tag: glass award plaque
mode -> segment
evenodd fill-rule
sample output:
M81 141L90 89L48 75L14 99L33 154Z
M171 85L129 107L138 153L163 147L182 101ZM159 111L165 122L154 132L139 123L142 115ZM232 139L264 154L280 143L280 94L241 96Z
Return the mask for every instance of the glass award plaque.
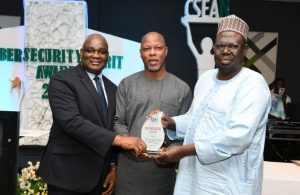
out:
M165 135L163 127L161 121L161 119L163 112L158 112L151 117L147 119L143 125L141 133L141 137L147 146L147 153L152 154L158 154L159 152L159 148L163 145L165 137Z

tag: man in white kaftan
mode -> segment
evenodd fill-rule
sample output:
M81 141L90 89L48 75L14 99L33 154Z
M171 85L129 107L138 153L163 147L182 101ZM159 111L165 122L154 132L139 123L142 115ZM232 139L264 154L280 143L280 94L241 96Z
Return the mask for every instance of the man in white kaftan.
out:
M263 167L263 157L266 122L268 115L268 110L270 103L269 89L261 75L244 67L235 77L229 80L224 81L216 79L217 69L210 70L201 77L196 85L193 104L187 114L172 118L175 120L177 135L186 135L184 145L194 143L197 155L184 157L180 162L175 191L177 195L192 194L234 194L232 195L244 194L259 195L261 190Z
M191 107L186 114L170 118L167 114L163 115L162 120L163 126L166 128L176 129L176 134L185 138L183 146L177 146L162 149L161 154L155 157L158 163L172 162L181 159L174 192L175 195L210 195L214 194L223 195L257 195L261 194L263 175L263 156L265 137L266 124L271 104L270 92L267 84L264 78L258 73L247 68L243 68L244 57L248 49L247 40L248 25L241 19L233 15L222 18L218 26L218 31L214 48L214 53L216 64L219 69L210 70L201 75L195 87L194 99Z

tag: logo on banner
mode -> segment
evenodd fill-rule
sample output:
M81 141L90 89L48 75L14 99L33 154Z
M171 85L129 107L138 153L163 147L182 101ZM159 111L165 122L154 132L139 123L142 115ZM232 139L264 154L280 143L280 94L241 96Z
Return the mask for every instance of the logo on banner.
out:
M195 41L192 36L191 27L193 25L201 25L206 24L202 27L206 27L207 25L211 25L216 27L221 18L220 15L223 16L228 14L228 3L226 4L224 3L228 1L220 1L223 6L219 6L217 0L188 0L185 4L184 11L184 15L181 19L181 23L186 29L187 39L187 43L196 60L198 73L198 77L206 71L215 67L214 57L211 51L213 44L213 40L210 36L215 34L215 31L213 34L209 34L198 39L200 47L198 49L195 44ZM222 11L221 15L219 10L223 10Z

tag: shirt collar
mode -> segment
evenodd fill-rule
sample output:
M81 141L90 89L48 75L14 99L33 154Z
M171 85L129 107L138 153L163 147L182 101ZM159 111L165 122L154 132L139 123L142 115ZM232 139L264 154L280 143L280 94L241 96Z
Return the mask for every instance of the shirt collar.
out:
M93 80L94 79L96 75L92 73L91 73L87 71L86 71L90 79ZM98 74L100 75L97 75L100 79L101 81L102 79L102 73Z

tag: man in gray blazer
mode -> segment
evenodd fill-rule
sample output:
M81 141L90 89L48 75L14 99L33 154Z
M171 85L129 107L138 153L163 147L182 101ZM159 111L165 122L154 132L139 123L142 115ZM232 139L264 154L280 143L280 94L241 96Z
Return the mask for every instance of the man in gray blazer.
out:
M102 71L107 62L108 56L108 45L104 37L98 34L91 34L85 41L80 51L81 63L74 67L67 70L58 72L51 78L49 86L49 101L53 116L53 123L51 128L49 140L44 154L42 158L38 174L47 182L49 195L81 195L86 194L91 195L110 194L113 192L115 184L115 169L111 167L114 145L130 151L133 155L139 155L145 150L146 146L144 142L139 138L135 137L128 137L117 135L113 130L113 117L115 114L115 100L116 86L108 79L102 75ZM101 85L104 94L105 100L100 100L99 91ZM100 81L100 85L95 80L95 76ZM105 109L106 113L101 112Z

